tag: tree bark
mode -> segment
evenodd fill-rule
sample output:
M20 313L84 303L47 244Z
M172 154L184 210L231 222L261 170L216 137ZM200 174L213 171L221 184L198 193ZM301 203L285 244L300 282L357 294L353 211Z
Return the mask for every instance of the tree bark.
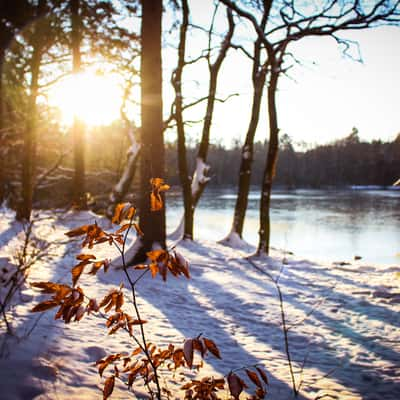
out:
M210 167L206 164L209 146L210 134L214 108L216 99L217 82L220 69L231 43L235 26L231 9L227 8L227 16L229 27L222 43L217 57L214 63L211 63L209 58L208 59L210 77L209 84L208 97L205 116L203 124L202 134L196 161L196 168L194 172L190 187L190 202L189 199L189 191L188 182L185 183L184 192L184 200L187 196L186 204L184 204L185 211L184 220L184 237L191 239L193 238L194 217L195 209L207 184L210 179L207 175ZM185 170L180 173L184 179ZM210 48L208 56L210 57ZM179 132L178 134L178 142L179 140Z
M279 140L279 131L277 118L276 99L276 91L279 74L279 70L273 66L268 87L268 112L270 132L269 139L269 145L267 154L265 170L264 171L261 191L260 208L260 218L259 241L257 250L257 254L269 254L270 238L270 205L272 185L273 179L275 175L276 165L278 156Z
M85 134L83 124L75 114L72 129L73 150L74 168L72 194L72 200L74 205L79 209L84 209L87 207L85 193ZM73 73L75 76L81 72L81 52L80 48L81 44L81 28L80 5L80 0L70 0L71 22L71 42L73 61ZM79 96L79 92L75 95Z
M5 120L6 116L5 107L5 100L3 76L4 72L5 54L17 32L22 30L29 24L45 15L46 11L45 2L40 1L38 7L27 1L21 1L16 5L14 0L2 0L0 3L0 87L0 204L4 201L7 195L6 188L7 181L5 171L6 164L5 160L6 148L6 132L7 128ZM17 7L18 12L15 12L15 7Z
M4 117L5 119L4 104L4 93L3 78L3 74L5 55L5 49L2 45L0 38L0 206L5 199L6 195L5 186L5 176L4 169L5 165L4 161L5 153L5 124Z
M260 70L260 63L255 60L253 79L253 100L250 120L244 144L242 150L241 162L239 172L239 179L237 199L235 204L234 217L231 232L230 234L235 234L242 238L245 218L248 202L248 196L250 188L253 158L254 146L254 139L259 120L260 111L266 75L266 69L264 65ZM229 234L226 240L229 241Z
M146 257L146 252L155 247L165 248L166 235L165 206L159 211L151 211L149 191L151 178L164 177L164 153L163 130L162 99L162 67L161 58L162 34L161 30L162 12L162 0L144 0L142 4L142 14L141 35L142 43L141 66L141 147L140 170L141 174L140 181L139 216L140 226L144 234L139 247L130 263L142 262Z
M186 37L189 20L189 8L187 0L182 0L182 20L180 28L180 34L178 52L178 65L174 72L171 80L176 94L175 101L175 117L177 129L177 141L178 163L179 176L183 194L184 213L183 236L184 240L193 240L193 215L192 210L193 204L192 199L191 180L189 176L185 136L185 130L183 116L183 99L182 76L185 63Z
M28 102L28 108L27 125L24 134L22 169L22 200L17 210L16 219L23 220L29 221L31 216L33 201L33 195L35 174L36 162L37 140L37 99L39 88L39 78L41 61L43 54L45 35L39 24L35 29L33 40L33 52L31 62L31 73L30 92ZM42 14L46 7L46 0L40 0L38 4L38 15Z

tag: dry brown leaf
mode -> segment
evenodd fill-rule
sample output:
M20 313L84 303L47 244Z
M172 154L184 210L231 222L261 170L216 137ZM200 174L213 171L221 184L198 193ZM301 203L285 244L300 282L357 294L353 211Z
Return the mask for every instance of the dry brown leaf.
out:
M193 364L193 357L194 353L193 340L191 339L186 339L184 343L183 350L183 354L186 362L189 368L192 368Z
M163 204L162 200L161 195L157 193L151 192L150 197L150 208L152 212L155 212L160 210L163 208Z
M153 263L149 265L149 266L151 273L152 277L154 278L157 274L159 270L159 269L157 265L158 264Z
M107 400L108 397L112 394L114 387L115 380L115 376L111 376L105 380L103 392L103 400Z
M262 380L268 385L269 383L267 376L264 370L259 367L255 367L259 374Z
M73 286L75 286L84 269L85 265L87 265L87 262L80 262L82 263L78 264L71 269L72 279Z
M250 379L257 387L262 388L263 386L258 376L255 372L248 369L245 369L246 374L247 374Z
M116 234L120 234L127 230L131 225L132 224L125 224L121 226L115 233Z
M204 344L208 351L209 351L216 357L220 359L221 359L221 356L218 348L215 343L215 342L210 339L203 337L203 340Z
M48 310L57 306L60 304L58 301L50 300L46 301L45 301L38 304L32 308L31 312L42 312Z
M76 260L77 259L81 261L86 261L94 259L96 259L96 256L92 254L80 254L76 256Z
M168 257L168 253L165 250L161 249L157 249L146 253L147 256L150 260L154 262L163 261Z
M122 216L122 211L124 208L126 204L127 203L119 203L115 208L114 215L112 219L112 223L118 224L121 222Z
M241 379L234 373L230 372L227 378L228 382L229 390L231 394L235 399L239 399L240 394L243 390L243 385L242 387Z
M71 237L80 236L85 234L88 232L89 228L92 225L86 225L79 227L65 233L66 236Z
M116 300L116 312L121 311L121 308L124 303L124 296L122 292L119 292L119 293Z

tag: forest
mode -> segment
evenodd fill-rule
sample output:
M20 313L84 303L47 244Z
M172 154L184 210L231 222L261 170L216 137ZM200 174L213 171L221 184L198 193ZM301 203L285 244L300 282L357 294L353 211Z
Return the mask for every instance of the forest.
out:
M296 151L290 137L282 135L280 139L279 155L274 183L275 187L292 189L299 188L343 188L353 186L374 186L391 187L396 180L400 166L400 161L398 155L400 151L400 135L392 142L384 142L377 140L370 142L361 141L357 134L351 133L346 137L329 144L316 146L307 150ZM232 166L239 165L241 154L241 148L239 144L235 145L228 149L224 146L210 144L209 162L212 167L212 178L209 185L226 185L233 186L237 184L236 173L226 175L225 171ZM257 186L262 180L263 163L268 143L254 142L253 169L251 180L251 184ZM173 166L176 161L176 144L167 145L166 152L167 166ZM179 186L179 181L173 167L167 168L166 173L168 182ZM194 165L196 149L189 149L190 161Z
M292 49L311 38L330 38L345 57L357 62L358 43L346 36L352 32L400 25L400 1L171 0L0 0L0 388L6 399L200 399L398 399L400 384L397 373L400 349L395 339L400 321L399 265L371 263L355 252L342 259L309 260L275 244L274 233L286 228L278 220L274 202L275 190L374 187L390 189L390 194L367 193L371 200L355 205L350 193L350 207L344 211L341 197L321 197L326 219L316 218L338 235L360 229L358 225L348 226L348 215L368 215L367 246L376 245L385 225L388 239L375 252L397 262L399 249L392 246L392 225L399 217L400 132L393 141L361 139L357 128L326 144L308 145L306 139L298 143L279 128L284 106L278 102L279 89L294 67L303 65ZM204 222L197 215L209 189L228 187L233 200L229 216L213 214L211 204ZM228 115L226 106L242 95L235 78L238 66L247 68L247 113ZM214 219L219 225L219 241L200 239L201 226ZM224 139L239 117L246 127L229 147ZM173 221L167 220L168 194L179 195L182 207L172 210ZM243 233L256 212L256 242L248 243ZM300 233L328 247L313 228ZM250 205L254 190L258 193L257 211ZM295 191L280 197L285 200L297 197ZM387 220L377 221L378 208ZM175 230L167 236L167 225Z

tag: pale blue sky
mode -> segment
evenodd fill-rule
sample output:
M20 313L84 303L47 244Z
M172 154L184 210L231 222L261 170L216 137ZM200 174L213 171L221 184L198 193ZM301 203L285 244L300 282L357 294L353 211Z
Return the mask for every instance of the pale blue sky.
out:
M359 42L364 63L359 63L343 56L340 48L332 38L309 38L293 44L292 51L303 63L290 71L290 78L282 77L279 84L278 101L278 115L281 132L289 134L295 142L305 141L309 143L326 143L345 136L356 126L362 139L369 140L375 139L392 140L400 131L400 28L388 26L366 30L345 32L342 36ZM225 60L218 85L218 91L222 97L237 91L240 95L223 104L217 104L215 117L212 130L212 141L230 145L234 139L242 139L246 132L251 102L250 64L236 50L230 50L229 57ZM188 68L185 75L187 82L196 79L200 85L187 84L185 93L193 98L205 93L205 85L207 81L206 64ZM192 19L197 23L208 23L210 16L210 8L206 9L206 3L195 1L192 10ZM265 101L256 138L261 141L267 136L266 107ZM194 54L204 46L204 39L190 37L189 51ZM175 58L168 51L164 57L164 64L167 72L170 62L175 63ZM165 88L166 106L171 95L168 75L165 75ZM222 7L221 15L218 19L217 27L222 31L226 25ZM201 118L200 107L188 116L192 119ZM199 137L201 125L193 127L191 131L194 137ZM243 38L245 30L242 26L240 34Z

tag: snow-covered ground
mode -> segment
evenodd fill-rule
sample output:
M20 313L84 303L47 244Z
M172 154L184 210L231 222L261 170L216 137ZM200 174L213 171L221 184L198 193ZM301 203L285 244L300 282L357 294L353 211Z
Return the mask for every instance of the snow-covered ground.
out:
M266 270L279 279L289 331L289 345L297 373L305 361L300 399L341 399L400 400L400 291L399 266L364 265L362 260L345 265L315 263L309 260L299 260L275 250L270 258L246 260L244 250L230 248L211 242L197 242L190 244L180 244L177 249L190 261L191 279L169 277L166 284L158 277L145 276L138 288L140 310L149 323L145 325L150 341L159 344L182 344L184 337L194 337L201 333L217 342L223 360L207 357L204 373L224 376L232 369L246 365L263 364L270 378L268 399L279 400L292 398L290 378L282 333L280 303L275 285L261 270ZM15 336L5 335L5 324L1 323L0 398L5 400L48 399L101 399L102 383L93 364L107 353L133 350L128 336L123 334L108 336L103 319L90 315L78 323L65 324L54 320L54 310L43 314L30 313L31 308L44 297L26 285L16 300L17 305L9 312L9 320L15 332ZM55 244L49 248L49 256L31 267L28 282L51 280L70 283L70 270L80 249L78 241L67 241L63 233L73 227L94 222L96 215L89 213L69 213L53 219L44 219L35 224L35 236ZM12 213L4 209L0 213L0 270L12 268L13 256L21 245L21 226L13 221ZM87 293L99 299L113 287L125 281L122 270L110 269L106 275L102 272L95 276L84 274L79 283ZM123 384L117 383L112 399L129 399ZM99 251L111 257L117 256L106 246ZM178 398L183 392L172 386L168 386Z

